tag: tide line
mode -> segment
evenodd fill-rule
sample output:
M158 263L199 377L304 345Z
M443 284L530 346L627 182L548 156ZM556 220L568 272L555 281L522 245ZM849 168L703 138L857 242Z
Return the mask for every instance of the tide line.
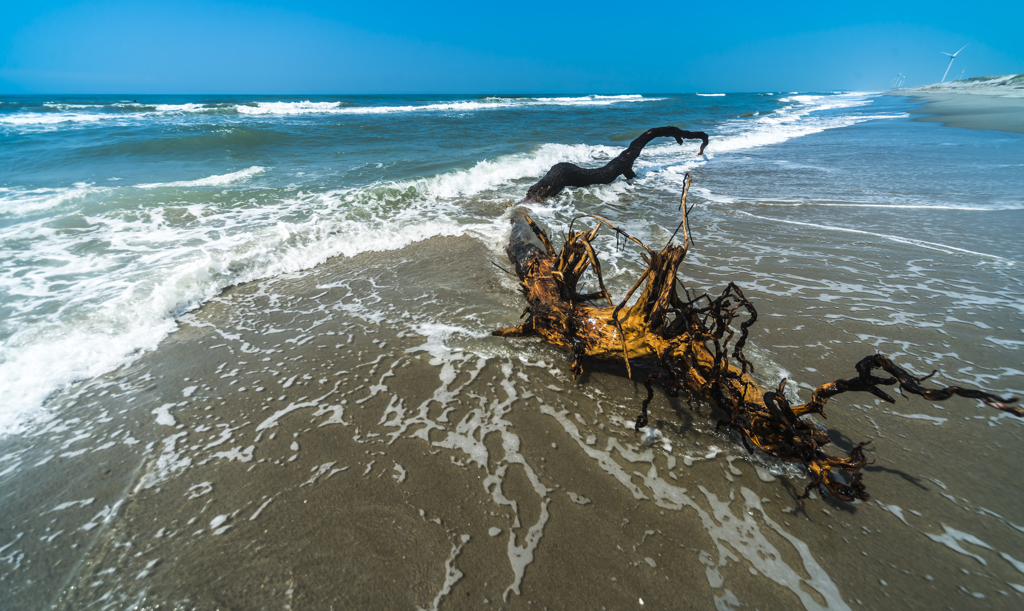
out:
M986 212L1019 210L1024 208L1022 205L1000 205L996 207L989 207L954 205L898 204L852 203L825 203L813 201L778 201L754 201L748 202L753 205L771 207L801 207L805 206L816 207L842 207L896 209L929 210L945 210Z
M734 210L733 212L762 220L794 225L813 227L819 229L857 234L880 238L895 242L914 245L925 248L949 253L953 252L972 255L997 261L1010 265L1017 265L1017 261L993 255L926 241L841 227L830 226L811 223L778 219L756 215L742 211Z

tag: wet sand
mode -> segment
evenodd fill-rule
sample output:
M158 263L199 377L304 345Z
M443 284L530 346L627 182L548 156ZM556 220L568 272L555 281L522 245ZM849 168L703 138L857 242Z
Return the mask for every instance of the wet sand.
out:
M818 498L797 500L808 480L799 469L761 454L747 455L737 437L715 429L716 411L660 395L651 408L657 433L646 439L630 430L644 392L615 365L591 364L579 384L571 381L567 357L538 342L492 339L486 332L513 323L522 307L513 281L489 263L495 252L471 237L434 238L401 250L333 260L313 270L235 287L180 321L180 330L129 367L79 385L50 402L58 416L34 433L2 441L5 519L0 534L0 607L9 608L341 609L346 608L700 608L816 609L879 608L1016 608L1024 591L1024 556L1000 551L1021 533L1020 477L1007 480L1000 449L1018 447L1019 425L964 401L937 409L920 400L879 407L869 399L839 402L828 413L835 443L846 451L865 436L873 437L866 483L877 502L849 504ZM766 381L813 362L792 378L819 381L847 375L869 346L852 339L872 325L845 319L839 306L777 295L757 302L763 318L750 351ZM986 458L970 472L957 467L964 451ZM942 342L945 330L915 329L916 340ZM765 259L764 267L781 275L795 263ZM920 308L943 310L941 295Z
M972 93L958 93L914 91L911 96L925 103L924 107L908 111L915 114L924 114L929 116L914 117L916 121L931 122L940 122L947 126L966 128L1024 133L1024 97L1010 97Z

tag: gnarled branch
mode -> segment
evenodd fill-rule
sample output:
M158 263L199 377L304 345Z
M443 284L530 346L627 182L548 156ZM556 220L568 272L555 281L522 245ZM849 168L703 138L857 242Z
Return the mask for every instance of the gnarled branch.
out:
M537 334L547 342L572 354L572 371L575 378L582 373L584 359L624 360L631 378L630 360L658 359L663 370L645 379L647 394L635 425L637 431L646 425L655 382L673 397L683 392L688 398L704 400L723 410L728 417L719 423L739 432L744 445L751 451L750 444L773 456L803 464L813 478L803 496L815 488L827 490L841 500L868 499L860 471L866 463L862 442L845 457L830 456L822 449L831 442L826 429L804 416L823 412L825 401L838 394L854 391L868 392L889 402L894 400L879 387L898 385L903 391L937 402L955 396L977 399L992 407L1024 418L1024 408L1012 405L1016 398L1004 399L984 391L953 386L933 390L881 354L867 356L856 364L857 377L826 383L813 392L810 402L793 407L784 396L785 379L773 390L766 391L752 378L753 366L744 356L743 348L758 312L733 282L715 299L706 294L685 302L679 295L677 273L690 245L684 193L682 199L684 246L674 245L672 240L656 252L601 217L581 215L597 221L593 230L580 232L570 228L561 249L556 253L546 235L521 207L514 212L507 252L515 267L527 305L527 320L518 327L496 331L492 334L509 338ZM631 165L645 144L657 136L693 137L693 133L671 128L658 128L647 132L604 168L586 171L569 164L558 164L530 190L525 201L547 198L566 187L609 182L620 174L631 175ZM648 267L617 306L605 287L593 241L603 225L638 245ZM577 282L589 268L597 277L601 292L580 295ZM735 338L734 320L746 314L731 353L729 348ZM627 303L641 286L643 291L631 306ZM890 377L875 376L874 370L886 371Z
M709 141L707 133L685 131L676 127L669 126L650 129L637 138L615 158L600 168L581 168L574 164L566 162L555 164L540 181L529 188L526 199L530 201L542 201L558 194L566 187L584 187L599 184L609 184L621 175L628 179L636 178L632 165L646 145L652 140L659 137L673 137L680 145L684 139L699 139L703 142L697 155L702 154Z

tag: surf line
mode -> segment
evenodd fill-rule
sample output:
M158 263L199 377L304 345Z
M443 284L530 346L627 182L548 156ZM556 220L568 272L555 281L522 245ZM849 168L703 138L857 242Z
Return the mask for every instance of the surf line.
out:
M1018 265L1017 261L993 255L926 241L841 227L796 221L786 220L760 216L744 211L732 210L732 212L763 220L788 224L812 227L821 229L865 235L884 239L896 242L914 245L933 250L943 251L949 253L962 253L990 259L1009 265Z

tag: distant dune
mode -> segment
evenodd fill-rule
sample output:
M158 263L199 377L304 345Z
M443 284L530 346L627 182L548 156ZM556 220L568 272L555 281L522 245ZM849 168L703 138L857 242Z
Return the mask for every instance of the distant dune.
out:
M927 116L916 117L915 121L938 122L954 127L1024 133L1024 74L1012 75L978 77L962 80L897 90L892 94L911 96L925 102L924 106L908 112Z
M1024 98L1024 74L974 77L968 79L938 83L904 89L901 91L912 95L916 93L959 93L1016 98Z

